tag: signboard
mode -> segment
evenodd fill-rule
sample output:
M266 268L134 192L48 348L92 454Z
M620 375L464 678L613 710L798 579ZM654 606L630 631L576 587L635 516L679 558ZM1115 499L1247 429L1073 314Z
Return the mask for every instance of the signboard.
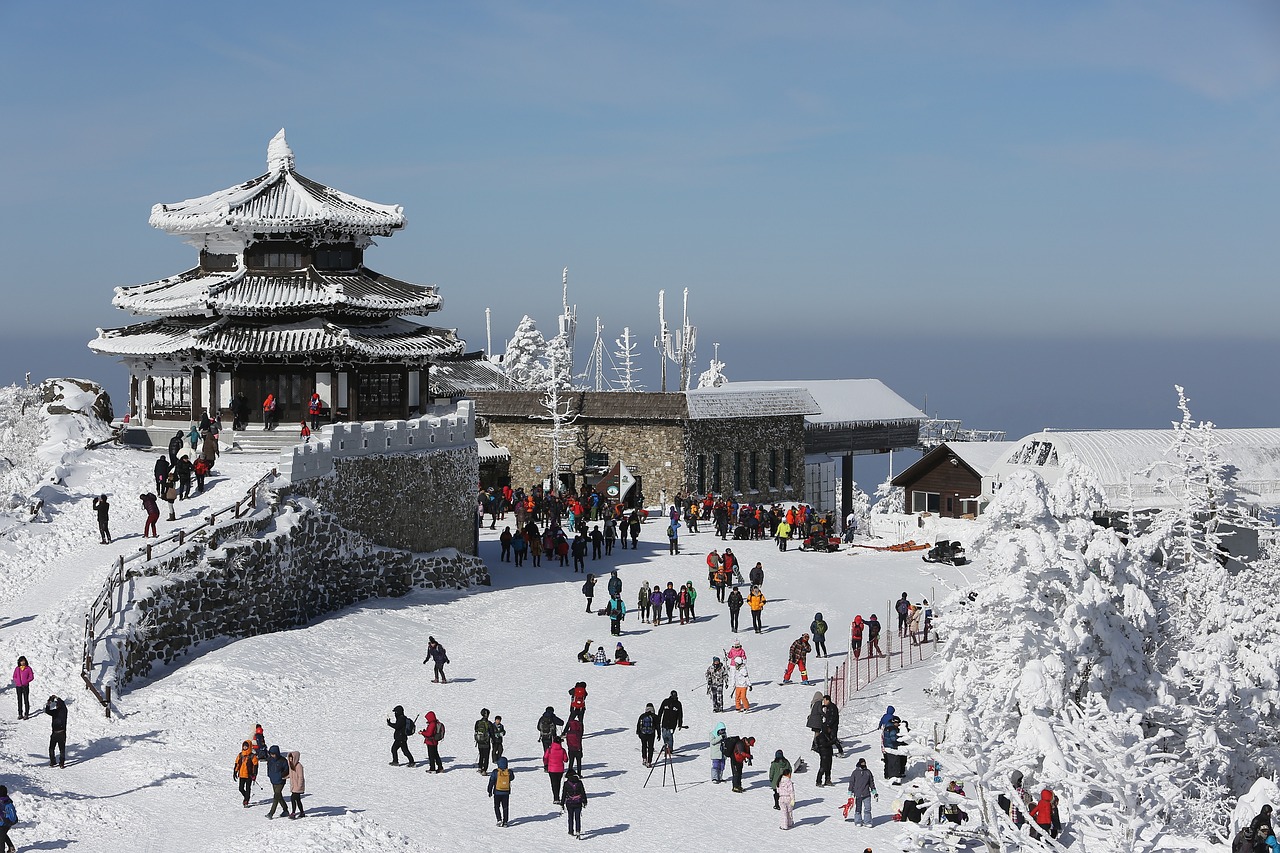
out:
M623 463L618 462L618 493L619 497L625 497L636 482L634 477Z
M636 483L636 478L627 468L624 464L619 461L601 479L595 486L596 491L608 496L611 500L623 500Z

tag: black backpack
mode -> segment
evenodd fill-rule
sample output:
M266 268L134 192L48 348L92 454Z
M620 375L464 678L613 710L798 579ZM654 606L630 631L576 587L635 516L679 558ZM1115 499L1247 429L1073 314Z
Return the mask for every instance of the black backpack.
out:
M554 719L544 714L539 720L537 724L537 729L543 737L550 737L555 727Z
M726 736L721 743L721 751L722 757L728 758L732 758L735 748L740 740L740 736Z
M654 715L647 713L642 715L639 721L639 730L641 734L648 735L653 734L655 730Z
M404 717L402 725L403 734L407 737L413 734L415 729L415 721L407 717Z

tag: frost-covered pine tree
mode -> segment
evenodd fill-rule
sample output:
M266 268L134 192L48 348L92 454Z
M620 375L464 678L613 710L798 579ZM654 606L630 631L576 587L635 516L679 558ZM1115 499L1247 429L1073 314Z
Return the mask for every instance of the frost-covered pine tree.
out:
M522 387L531 390L545 387L548 376L545 365L547 343L531 317L525 314L518 325L513 336L507 343L502 365L504 371L508 377Z
M547 369L546 375L554 379L554 384L561 390L569 390L573 388L572 359L567 335L561 333L552 338L547 345L544 363Z
M636 365L638 358L638 345L631 335L629 327L624 327L622 335L615 340L616 349L614 353L614 359L618 365L613 368L618 375L618 390L625 391L642 391L644 387L636 381L636 375L643 369Z
M905 492L903 488L892 486L892 477L888 477L878 485L874 493L874 501L871 506L867 516L901 513L904 508Z
M570 391L548 378L541 403L544 413L532 417L550 422L550 426L542 431L550 444L550 477L552 488L559 493L561 486L560 476L565 461L572 458L573 451L579 442L577 423L578 414L574 407ZM556 351L552 350L548 356L548 377L555 376L560 366L556 362Z
M716 358L712 358L709 369L700 374L697 386L699 388L709 388L720 387L729 381L723 372L724 364Z

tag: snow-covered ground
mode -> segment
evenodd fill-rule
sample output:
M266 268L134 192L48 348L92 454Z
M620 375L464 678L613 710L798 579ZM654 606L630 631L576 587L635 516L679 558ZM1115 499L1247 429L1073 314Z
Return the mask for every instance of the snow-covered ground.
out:
M586 840L618 840L637 851L717 847L751 851L780 831L768 787L767 768L777 748L811 766L797 777L797 834L807 843L849 849L892 849L900 831L889 815L894 790L882 784L874 828L861 829L843 821L844 786L816 790L805 719L815 687L779 684L789 645L821 610L829 623L833 670L848 647L847 627L854 613L878 613L888 626L887 603L906 590L913 598L941 596L953 570L924 564L918 555L849 550L834 554L779 553L771 542L723 543L709 533L685 534L681 556L668 556L663 524L646 524L640 547L588 565L596 574L617 568L629 607L641 582L693 581L699 591L697 624L648 627L629 615L622 638L638 666L597 668L575 662L587 638L614 649L606 619L585 613L580 576L551 563L518 569L498 561L497 532L483 531L481 550L494 576L494 587L368 601L301 629L242 640L191 659L165 676L125 690L110 720L79 682L77 657L85 609L114 555L139 546L140 511L133 507L154 458L148 454L105 448L84 454L67 477L68 497L44 523L25 525L0 544L0 660L27 654L36 672L33 705L58 692L70 705L68 766L58 770L47 766L48 717L19 722L7 677L0 702L0 782L9 786L23 822L12 832L22 848L109 851L238 851L260 844L277 851L558 849L571 842L540 765L535 720L548 704L566 717L569 687L585 678L589 687L584 767L590 802L583 819ZM703 671L732 641L727 612L706 587L704 555L728 544L749 568L758 559L766 570L765 633L740 632L755 683L750 714L711 713ZM835 774L842 781L860 756L880 775L877 718L892 703L920 734L938 714L924 692L930 668L919 666L879 679L853 699L841 717L846 756L836 759ZM306 820L267 822L265 770L254 809L242 809L231 772L235 754L256 723L264 725L268 742L301 753L307 776ZM516 772L510 827L495 827L483 777L477 776L470 729L483 706L504 717L507 753ZM647 701L657 705L674 688L684 702L687 729L677 735L677 792L642 767L633 728ZM419 718L431 709L447 724L444 775L388 765L391 737L384 720L397 703ZM746 794L709 783L708 734L720 719L731 733L757 737L755 763L745 773ZM225 457L207 495L180 507L189 524L203 507L229 502L271 464L265 458ZM113 495L115 546L99 546L89 497L104 492ZM429 634L450 650L449 685L432 684L422 660ZM824 661L811 659L811 677L825 675Z

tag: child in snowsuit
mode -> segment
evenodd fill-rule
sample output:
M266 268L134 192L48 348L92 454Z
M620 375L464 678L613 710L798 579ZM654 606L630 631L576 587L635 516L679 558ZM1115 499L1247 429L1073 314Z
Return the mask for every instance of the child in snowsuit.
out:
M783 773L777 789L777 795L780 801L782 814L781 823L781 828L788 831L793 825L793 811L795 803L795 791L790 769L786 769Z

